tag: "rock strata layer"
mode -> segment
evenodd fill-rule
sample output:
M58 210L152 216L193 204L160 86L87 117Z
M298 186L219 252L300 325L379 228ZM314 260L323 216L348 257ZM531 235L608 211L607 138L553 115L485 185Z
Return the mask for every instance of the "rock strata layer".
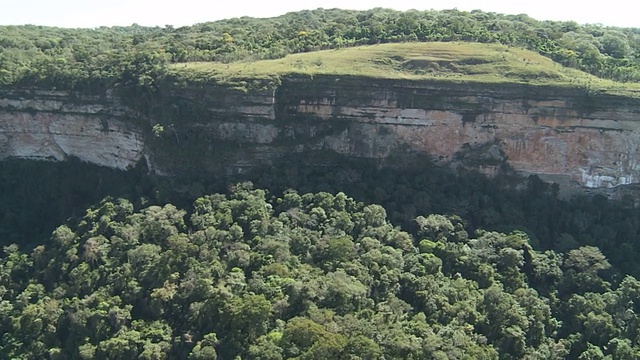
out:
M27 159L62 161L69 157L76 157L83 161L112 168L125 169L135 166L143 156L144 138L141 131L130 123L134 112L120 104L117 98L110 96L101 97L77 96L68 92L54 91L32 91L30 92L4 92L0 98L0 159L11 157Z
M100 165L123 169L134 166L145 157L150 169L162 174L186 174L198 172L238 173L250 168L276 162L292 154L323 153L384 160L391 155L404 152L426 154L438 163L475 168L491 176L506 164L523 175L533 174L565 186L608 188L640 182L640 101L634 98L595 93L586 89L487 84L463 84L326 77L307 78L291 77L276 85L267 85L253 91L212 85L189 85L181 89L166 83L154 97L136 110L123 105L118 97L110 95L92 97L62 92L40 91L0 93L0 158L15 157L33 159L61 160L69 156ZM154 134L149 128L156 123L162 125L163 132Z

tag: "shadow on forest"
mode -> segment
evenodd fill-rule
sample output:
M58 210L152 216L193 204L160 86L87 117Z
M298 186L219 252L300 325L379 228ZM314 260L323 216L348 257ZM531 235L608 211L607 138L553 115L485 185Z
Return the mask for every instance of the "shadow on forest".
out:
M462 219L468 231L472 232L479 228L504 232L522 230L528 234L534 248L564 252L582 245L598 246L615 266L637 276L640 272L635 265L635 259L640 250L636 237L640 229L640 211L626 202L612 201L601 195L586 195L564 200L558 198L557 187L544 183L536 177L520 178L513 175L503 175L491 180L476 172L460 169L455 172L435 165L424 156L405 154L389 157L384 163L370 159L357 159L324 153L287 156L277 163L256 168L244 174L231 177L210 174L187 178L162 178L148 175L144 165L126 172L109 169L83 163L75 159L60 163L13 160L0 162L0 243L4 245L15 242L25 247L45 242L55 227L84 215L87 208L107 196L129 198L138 208L159 203L170 203L189 209L194 199L206 194L227 191L230 184L242 181L252 181L257 188L267 188L273 196L280 196L286 189L296 189L299 193L314 192L344 193L358 201L383 205L392 223L416 235L415 216L434 213L456 215Z

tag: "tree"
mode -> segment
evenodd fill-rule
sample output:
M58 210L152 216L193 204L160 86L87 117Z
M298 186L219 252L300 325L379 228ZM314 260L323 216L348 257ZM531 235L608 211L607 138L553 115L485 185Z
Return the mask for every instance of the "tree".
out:
M631 49L629 45L628 40L625 34L619 31L609 30L601 37L597 39L601 47L602 51L606 54L619 59L624 58L630 55Z
M600 292L608 289L609 285L600 275L600 272L609 269L611 266L606 258L597 247L590 246L582 246L569 252L563 266L565 270L565 275L563 283L563 287L573 289L569 291L583 292L590 291Z

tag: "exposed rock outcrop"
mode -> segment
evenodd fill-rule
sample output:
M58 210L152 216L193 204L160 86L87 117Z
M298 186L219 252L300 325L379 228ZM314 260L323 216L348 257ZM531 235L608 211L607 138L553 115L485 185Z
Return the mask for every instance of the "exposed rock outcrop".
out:
M60 161L72 156L87 162L118 169L126 169L135 166L143 156L144 142L142 132L130 122L136 113L121 105L117 98L110 96L101 97L77 96L68 92L45 91L23 92L3 92L0 101L0 159L11 157L40 160L51 160Z
M604 188L640 182L640 99L591 92L581 88L560 88L520 85L464 84L324 77L314 78L290 77L275 85L266 84L259 89L246 91L214 85L191 85L182 89L169 85L162 86L158 94L135 111L123 105L116 96L89 97L60 92L4 92L0 94L0 158L13 157L59 160L71 155L92 163L121 169L133 166L145 156L150 168L162 174L186 174L198 172L235 173L281 160L290 154L325 153L384 160L392 153L407 151L427 154L439 163L476 168L490 175L506 164L522 174L534 174L562 185ZM160 122L164 129L160 137L153 136L149 126Z

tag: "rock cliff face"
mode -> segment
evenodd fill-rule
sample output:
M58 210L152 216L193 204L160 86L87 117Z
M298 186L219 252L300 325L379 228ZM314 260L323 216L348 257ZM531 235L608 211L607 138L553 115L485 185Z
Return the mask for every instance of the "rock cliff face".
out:
M113 168L124 169L135 166L143 155L144 143L142 132L127 121L136 114L119 103L113 96L97 97L84 96L80 98L67 92L41 91L26 92L22 91L0 92L0 159L11 157L40 160L48 160L61 161L72 155L83 161Z
M0 158L13 157L58 160L70 156L101 165L124 169L145 158L150 169L166 175L211 172L231 174L284 160L292 154L302 155L319 166L327 165L327 154L379 159L381 164L392 154L411 152L428 155L438 163L475 168L491 176L507 164L521 174L538 174L541 178L568 186L606 188L640 182L640 100L590 92L583 89L565 89L519 85L462 84L325 77L312 79L291 77L278 84L247 91L210 85L181 88L166 85L136 111L124 106L116 96L87 97L60 92L5 92L0 94ZM164 131L154 136L149 128L156 123L163 124Z

